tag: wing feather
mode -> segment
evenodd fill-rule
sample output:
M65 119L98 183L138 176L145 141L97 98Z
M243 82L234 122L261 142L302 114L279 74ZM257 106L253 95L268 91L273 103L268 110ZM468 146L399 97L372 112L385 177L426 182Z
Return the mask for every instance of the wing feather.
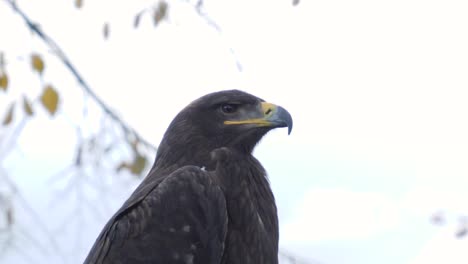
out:
M95 243L84 263L89 264L149 263L174 264L182 263L187 264L219 264L223 255L224 243L227 231L227 214L225 198L212 173L193 166L186 166L175 171L156 185L137 201L131 196L132 206L124 206L107 224ZM134 195L142 195L137 191Z

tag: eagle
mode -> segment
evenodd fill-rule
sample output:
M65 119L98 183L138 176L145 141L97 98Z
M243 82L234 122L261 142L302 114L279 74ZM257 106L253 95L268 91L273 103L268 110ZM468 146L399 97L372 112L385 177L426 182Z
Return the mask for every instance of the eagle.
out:
M280 127L288 127L288 135L292 129L292 118L288 111L281 107L239 90L228 90L208 94L192 102L177 114L167 129L158 148L155 161L149 173L119 210L112 216L99 235L84 262L86 264L264 264L278 264L278 244L279 236L277 210L273 193L270 187L266 171L252 153L257 144L270 130Z

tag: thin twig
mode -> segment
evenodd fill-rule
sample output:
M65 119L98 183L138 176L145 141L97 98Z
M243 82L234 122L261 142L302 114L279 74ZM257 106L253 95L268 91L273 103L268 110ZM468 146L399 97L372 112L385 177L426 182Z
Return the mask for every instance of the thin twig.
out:
M316 260L307 260L307 261L292 254L288 252L283 249L282 248L279 252L279 256L284 259L289 263L294 264L320 264L322 263Z
M5 137L5 143L1 145L0 152L0 157L6 157L8 152L12 151L15 148L11 147L16 144L18 138L25 126L27 122L27 117L23 117L19 122L12 130L12 131L8 137Z
M223 37L223 33L220 26L206 13L203 10L203 2L204 1L200 0L195 4L193 4L188 1L188 4L192 6L199 17L200 17L204 20L206 24L215 29L220 36L221 37ZM242 72L243 68L241 63L232 47L228 47L231 54L236 64L236 66L239 72Z
M15 184L13 180L9 178L7 174L5 172L2 176L4 182L9 185L12 190L13 190L15 197L19 202L23 208L23 209L27 211L30 216L36 221L36 227L41 230L46 235L46 239L48 239L53 249L58 253L60 252L60 246L59 248L57 241L53 238L55 237L50 236L51 233L46 224L42 221L40 216L29 204ZM64 258L64 257L61 253L60 255L59 253L60 257Z

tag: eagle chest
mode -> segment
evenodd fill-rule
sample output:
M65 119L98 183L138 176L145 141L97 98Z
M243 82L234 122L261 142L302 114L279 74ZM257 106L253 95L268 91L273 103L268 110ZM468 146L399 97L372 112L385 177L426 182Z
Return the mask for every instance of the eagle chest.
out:
M247 176L251 176L236 180L240 180L236 184L231 186L231 190L226 195L226 204L228 212L228 229L223 260L222 264L231 264L268 263L277 263L276 249L277 245L272 241L271 236L277 232L276 209L273 202L267 198L273 197L270 189L266 182L260 185L252 178L252 174ZM256 176L264 177L262 174Z

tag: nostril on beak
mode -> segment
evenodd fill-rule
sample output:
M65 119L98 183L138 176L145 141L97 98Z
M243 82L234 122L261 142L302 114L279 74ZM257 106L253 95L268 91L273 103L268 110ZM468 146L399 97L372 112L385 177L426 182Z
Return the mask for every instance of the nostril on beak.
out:
M269 115L267 114L271 113L272 109L271 111L271 107L270 109L269 107L265 113L265 115Z

